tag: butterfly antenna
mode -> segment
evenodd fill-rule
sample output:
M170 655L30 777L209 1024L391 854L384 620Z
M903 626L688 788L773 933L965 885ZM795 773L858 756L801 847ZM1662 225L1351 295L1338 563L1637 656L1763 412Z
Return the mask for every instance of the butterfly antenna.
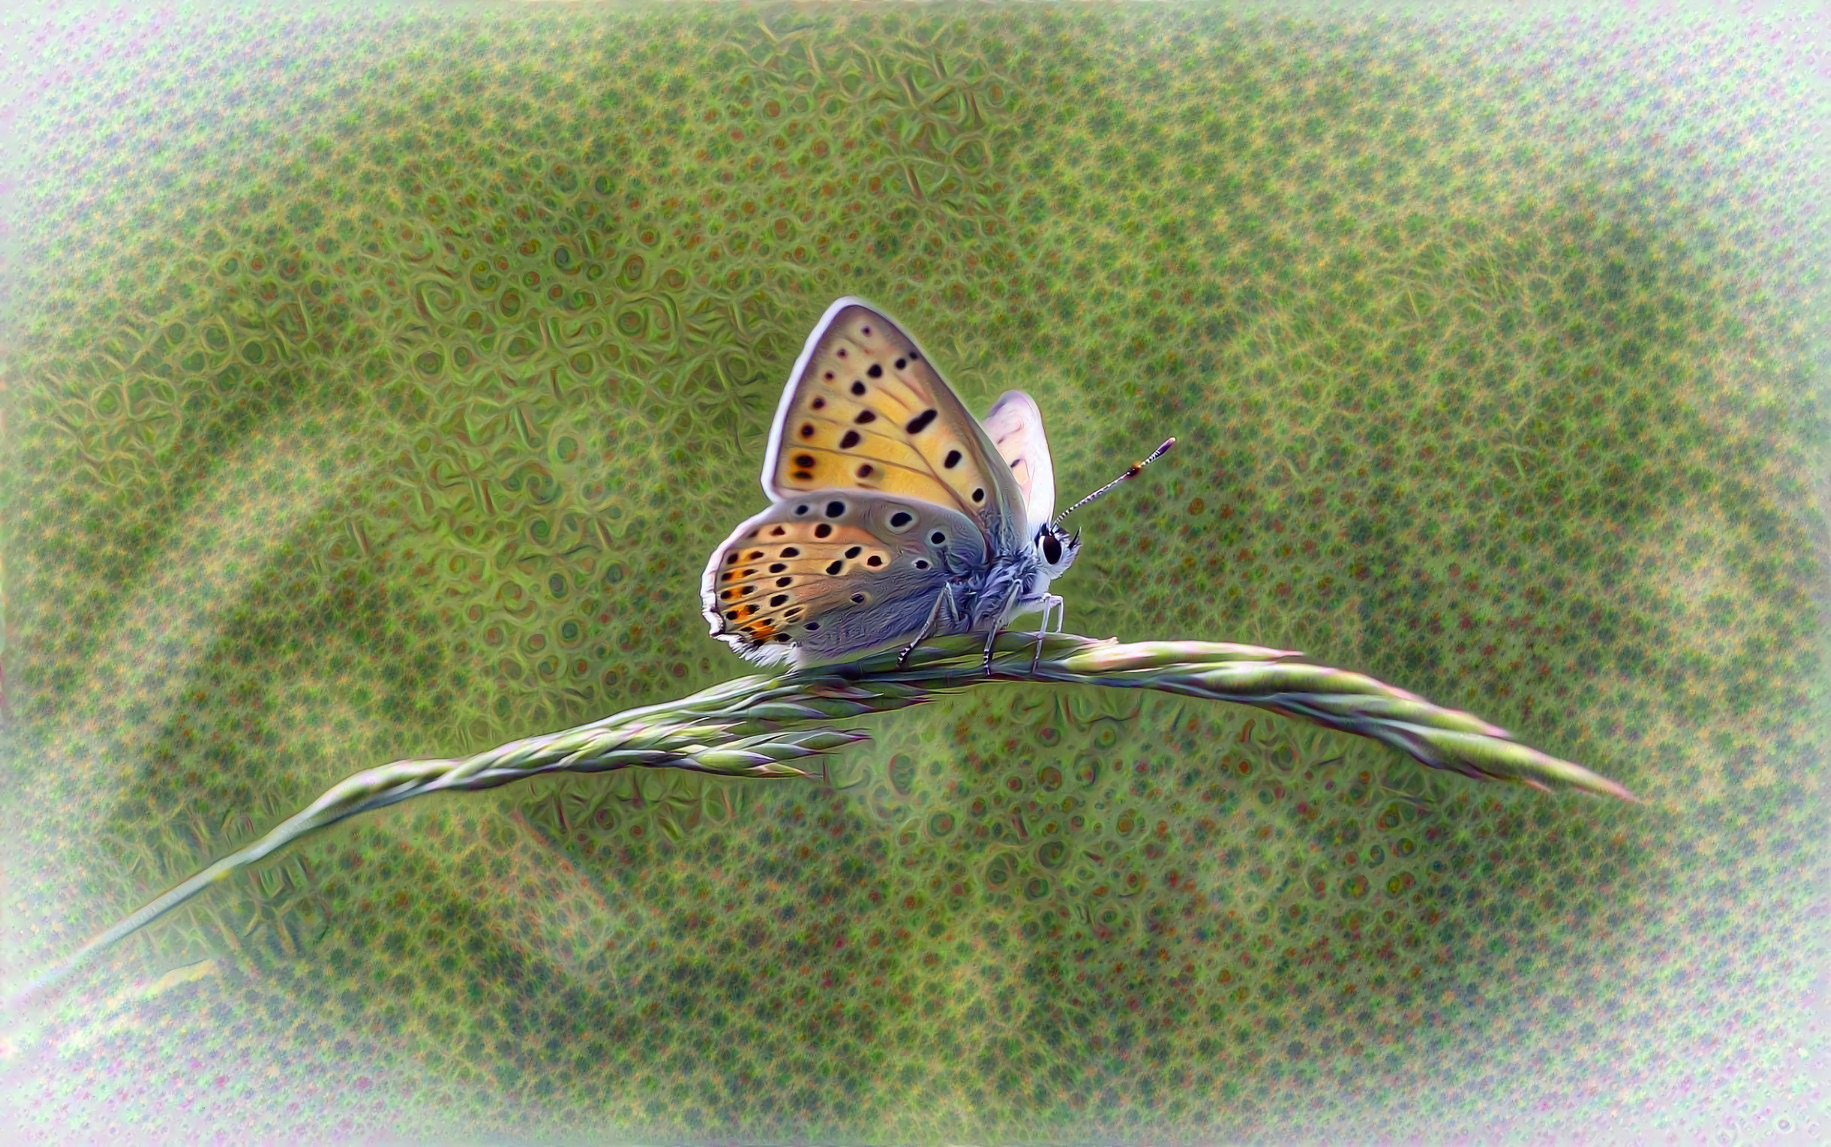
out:
M1143 468L1167 452L1177 441L1172 437L1165 441L1147 457L1134 464L1118 477L1080 500L1057 516L1052 524L1057 525L1070 514L1103 496L1124 482L1138 475Z

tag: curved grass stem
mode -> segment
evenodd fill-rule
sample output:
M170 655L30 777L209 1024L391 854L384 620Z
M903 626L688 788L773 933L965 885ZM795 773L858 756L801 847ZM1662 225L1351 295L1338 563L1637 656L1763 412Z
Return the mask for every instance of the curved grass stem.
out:
M9 1008L59 983L101 953L235 872L320 829L355 815L437 792L482 790L553 772L605 772L628 768L676 768L736 777L803 778L813 775L797 764L868 738L864 732L831 727L830 722L908 707L988 681L1037 682L1147 689L1253 706L1382 742L1428 767L1549 790L1552 783L1622 799L1636 799L1618 783L1514 741L1506 731L1467 713L1442 707L1364 675L1303 662L1295 652L1195 640L1121 643L1058 633L1045 639L1039 657L1034 634L1009 633L999 639L990 675L981 673L983 646L974 636L938 639L917 648L904 665L892 651L838 665L733 679L679 700L633 709L564 731L521 739L470 757L398 761L355 773L261 837L159 895L8 995Z

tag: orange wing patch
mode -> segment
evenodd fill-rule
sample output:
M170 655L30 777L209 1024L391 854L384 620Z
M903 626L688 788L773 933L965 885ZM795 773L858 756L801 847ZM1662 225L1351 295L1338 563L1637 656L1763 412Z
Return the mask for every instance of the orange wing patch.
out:
M884 572L895 555L861 526L811 520L765 523L732 542L714 582L716 611L722 620L720 634L740 634L754 642L793 640L792 632L811 624L817 628L821 606L843 600L852 606L868 604L870 591L861 587L848 591L837 583L856 572Z
M975 517L996 504L1000 475L994 475L974 421L912 341L884 317L861 305L842 309L826 329L801 372L780 430L773 484L782 491L863 488L958 508Z

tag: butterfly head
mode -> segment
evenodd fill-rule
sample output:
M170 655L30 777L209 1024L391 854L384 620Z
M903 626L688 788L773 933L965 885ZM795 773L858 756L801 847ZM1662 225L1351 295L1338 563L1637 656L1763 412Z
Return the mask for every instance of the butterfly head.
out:
M1062 575L1072 563L1078 553L1081 543L1079 531L1071 534L1051 523L1045 523L1039 529L1032 542L1041 571L1047 580L1051 580Z

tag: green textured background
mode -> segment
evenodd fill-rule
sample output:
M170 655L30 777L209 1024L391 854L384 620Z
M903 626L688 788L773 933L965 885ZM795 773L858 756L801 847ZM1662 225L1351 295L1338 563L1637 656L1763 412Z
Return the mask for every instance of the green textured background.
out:
M997 687L868 724L877 739L835 764L835 787L624 774L419 802L340 826L151 928L0 1037L0 1120L26 1138L578 1137L1283 1139L1825 1134L1831 1057L1813 1004L1825 988L1827 534L1822 89L1799 25L1727 18L1260 18L1173 7L696 7L347 15L39 12L9 19L18 72L5 313L3 957L11 981L368 764L465 752L697 689L743 670L699 618L696 579L712 546L763 502L755 478L777 394L812 322L839 293L875 299L920 337L975 410L1010 385L1036 394L1052 431L1061 496L1078 496L1171 432L1179 450L1085 518L1087 551L1059 588L1081 633L1236 640L1292 648L1478 713L1645 795L1642 807L1431 776L1385 749L1239 709L1088 690Z

